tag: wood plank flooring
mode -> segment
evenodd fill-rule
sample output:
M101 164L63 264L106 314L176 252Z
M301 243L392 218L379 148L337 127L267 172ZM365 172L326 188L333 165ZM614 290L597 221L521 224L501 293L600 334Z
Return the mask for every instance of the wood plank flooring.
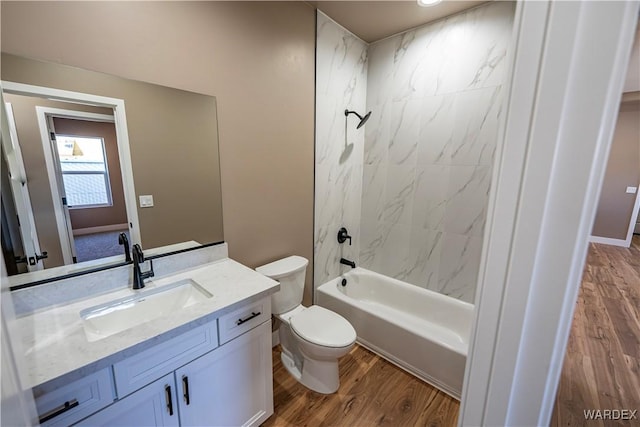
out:
M591 243L584 272L582 284L576 308L556 400L551 426L583 426L640 425L640 236L634 236L631 247L625 248ZM585 420L584 409L626 409L639 411L635 420Z
M416 426L457 426L459 402L442 392L408 374L399 368L360 346L356 345L350 353L340 359L340 369L341 383L339 391L331 395L324 395L307 389L290 376L281 363L279 349L273 351L274 377L274 415L262 425L265 427L299 427L336 426L355 427L386 426L393 427Z

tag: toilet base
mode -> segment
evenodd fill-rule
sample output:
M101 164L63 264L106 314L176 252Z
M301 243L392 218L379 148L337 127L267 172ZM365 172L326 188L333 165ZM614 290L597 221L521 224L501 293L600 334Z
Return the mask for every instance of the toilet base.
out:
M303 363L302 375L299 381L308 388L322 394L331 394L336 392L339 387L339 368L337 360L331 361L325 361L313 360L305 357Z
M326 394L331 394L336 392L339 387L339 371L338 362L312 360L305 357L302 363L302 373L291 356L282 350L281 355L281 361L286 370L299 382L308 388L319 393Z
M286 370L299 382L301 381L302 374L291 357L283 351L281 353L281 361Z

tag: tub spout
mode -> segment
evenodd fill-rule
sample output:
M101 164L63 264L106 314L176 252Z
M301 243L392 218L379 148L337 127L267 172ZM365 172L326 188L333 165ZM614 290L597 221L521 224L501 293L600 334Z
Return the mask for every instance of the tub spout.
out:
M349 266L353 268L356 268L356 266L355 262L345 259L346 258L341 258L340 260L340 264L348 265Z

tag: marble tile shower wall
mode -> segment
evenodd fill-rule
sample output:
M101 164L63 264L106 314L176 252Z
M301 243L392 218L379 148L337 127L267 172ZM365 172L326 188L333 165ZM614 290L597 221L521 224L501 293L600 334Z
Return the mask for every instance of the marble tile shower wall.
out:
M359 229L361 213L362 173L364 150L364 128L356 130L357 120L352 114L346 121L344 112L347 108L363 114L366 107L367 73L367 44L318 11L317 24L316 76L315 218L314 255L314 283L318 285L336 277L348 267L338 264L341 256L359 263ZM337 243L337 233L341 226L345 226L353 237L352 245Z
M374 111L366 126L363 171L359 261L363 267L470 302L474 299L499 120L502 110L503 85L507 69L506 56L511 34L514 6L511 2L493 2L483 6L370 45L368 53L367 109Z

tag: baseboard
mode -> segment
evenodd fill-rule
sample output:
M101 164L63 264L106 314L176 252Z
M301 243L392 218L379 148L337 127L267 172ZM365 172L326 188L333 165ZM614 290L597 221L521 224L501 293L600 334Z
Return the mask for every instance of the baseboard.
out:
M279 336L278 329L277 329L273 331L272 332L272 347L276 347L279 343Z
M91 234L106 232L119 231L124 231L128 230L128 226L127 222L122 224L116 224L101 226L92 227L75 229L73 231L73 235L76 236Z
M593 243L604 244L624 247L628 247L630 246L630 242L625 241L627 240L619 239L608 238L597 236L590 236L590 242Z

